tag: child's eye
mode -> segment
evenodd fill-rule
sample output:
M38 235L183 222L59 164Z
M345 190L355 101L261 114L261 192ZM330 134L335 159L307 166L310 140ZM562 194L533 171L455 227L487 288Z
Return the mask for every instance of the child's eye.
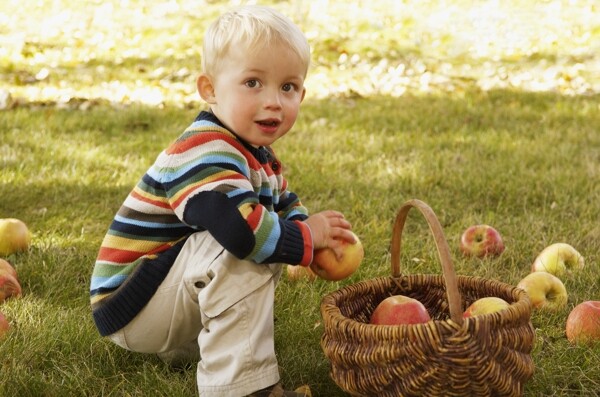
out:
M283 91L287 92L291 91L295 89L295 85L291 83L287 83L283 85L282 88Z
M250 88L255 88L259 86L259 84L258 80L254 79L252 79L245 82L245 85Z

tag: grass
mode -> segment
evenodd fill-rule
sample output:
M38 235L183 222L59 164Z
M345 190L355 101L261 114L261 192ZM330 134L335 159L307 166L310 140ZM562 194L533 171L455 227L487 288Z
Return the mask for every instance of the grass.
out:
M570 294L568 307L556 314L534 313L532 320L537 333L533 357L537 372L527 385L526 395L594 395L600 386L600 346L572 347L564 338L564 323L569 310L582 300L600 300L598 270L600 246L598 219L600 211L599 157L600 97L568 97L552 94L473 90L458 98L443 96L409 96L391 98L308 100L295 130L275 145L284 161L293 187L313 211L334 207L344 212L365 244L367 258L357 273L342 282L291 283L283 279L276 296L276 343L284 382L292 387L309 382L316 396L344 396L328 377L328 364L318 344L322 329L318 307L322 295L348 284L390 273L388 248L395 211L408 198L419 198L431 205L442 222L459 274L476 275L516 284L528 271L533 258L544 246L557 241L571 242L586 258L587 268L565 282ZM0 121L1 187L0 216L24 219L33 232L33 246L28 252L8 257L17 267L25 296L5 302L1 309L12 322L12 331L1 345L0 395L39 396L70 395L161 395L178 396L195 394L195 371L173 372L153 356L124 351L98 336L91 319L88 298L89 277L99 243L117 207L158 152L194 117L194 111L169 108L161 110L139 106L125 111L102 106L86 111L19 108L2 114ZM428 229L420 216L409 215L402 258L404 273L438 273L440 268ZM498 259L464 259L457 250L459 234L472 223L491 223L502 232L508 249Z
M367 251L364 263L351 278L338 282L280 282L276 297L276 345L283 381L290 387L309 383L316 397L336 397L345 395L328 377L328 364L318 343L323 330L318 306L322 296L343 286L390 273L389 245L395 212L405 200L416 197L430 204L438 215L451 248L457 273L491 278L514 284L527 274L535 255L553 241L572 243L586 258L587 268L564 282L570 294L568 307L558 313L533 313L536 341L532 356L537 370L526 386L526 396L600 396L600 346L569 346L563 331L569 310L583 300L600 300L598 269L600 257L600 86L599 77L600 9L593 0L531 2L520 0L475 3L456 0L443 3L389 0L348 2L291 0L267 2L291 16L307 34L315 55L307 83L308 93L297 127L274 147L285 163L290 184L312 211L337 208L351 220ZM128 352L99 337L91 318L88 294L90 274L102 237L125 196L157 155L194 117L199 103L193 88L199 62L199 43L208 21L235 2L159 1L50 2L9 0L0 3L0 97L13 96L0 113L0 216L24 219L34 234L31 250L8 258L17 268L24 293L20 299L9 299L0 308L13 325L10 335L0 342L0 396L187 396L195 394L195 371L173 372L154 356ZM418 214L410 214L403 243L402 264L404 273L438 273L440 269L429 230ZM463 258L458 251L459 233L473 223L491 223L503 234L507 248L501 258L481 260Z

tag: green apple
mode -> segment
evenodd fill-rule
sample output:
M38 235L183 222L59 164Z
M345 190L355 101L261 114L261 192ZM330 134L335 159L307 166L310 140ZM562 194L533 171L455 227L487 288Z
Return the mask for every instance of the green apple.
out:
M501 298L497 297L485 297L479 299L474 302L467 308L463 314L463 318L466 318L486 314L497 312L506 308L510 306L508 302Z
M556 243L547 247L537 256L532 265L532 271L537 272L548 272L560 278L571 273L573 271L580 269L584 267L584 257L573 247L566 243Z
M28 250L31 240L31 235L25 223L18 219L12 218L7 218L3 219L0 219L0 255L10 255L17 252Z
M518 283L517 287L525 290L531 302L532 306L536 309L541 309L549 311L557 311L563 309L566 305L568 301L568 293L563 283L558 277L546 272L534 272L529 274Z

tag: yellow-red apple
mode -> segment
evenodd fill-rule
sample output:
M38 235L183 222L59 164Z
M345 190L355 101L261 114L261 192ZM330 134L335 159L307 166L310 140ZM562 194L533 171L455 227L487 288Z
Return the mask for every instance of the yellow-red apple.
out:
M6 318L3 313L0 313L0 339L4 337L7 332L8 332L10 328L10 324Z
M392 325L413 324L424 323L430 321L430 316L425 306L419 301L413 298L401 295L395 295L387 298L380 302L371 315L370 323L377 325Z
M566 306L568 299L568 293L563 283L558 277L546 272L534 272L529 274L518 283L517 287L525 290L530 300L533 307L537 309L542 309L550 311L558 311Z
M0 219L0 255L10 255L14 253L27 250L29 248L31 240L31 235L29 230L25 223L18 219L12 218L6 218L4 219Z
M505 248L501 235L496 229L491 226L483 224L471 226L465 230L461 236L459 247L463 254L469 256L474 256L482 258L488 256L497 256L501 254Z
M566 335L568 340L572 343L576 344L580 343L585 344L600 341L600 301L584 301L575 307L570 313L566 322Z
M314 281L317 276L309 267L297 265L287 265L287 275L289 280L294 281L303 280Z
M17 297L21 295L21 287L17 279L11 275L7 272L2 272L4 273L0 273L0 303L4 302L7 299L11 297Z
M11 275L16 279L18 279L16 269L7 261L1 258L0 259L0 274L5 272Z
M543 249L536 258L532 265L532 271L537 272L541 271L550 273L560 278L584 267L584 257L573 247L566 243L555 243Z
M466 318L485 314L497 312L506 308L509 307L509 303L503 299L498 297L485 297L479 299L474 302L467 308L463 314L463 317Z
M364 248L359 238L353 233L355 240L354 244L343 241L341 242L343 250L343 257L338 261L332 248L327 248L315 250L313 260L310 267L316 275L325 280L335 281L344 279L355 272L364 258Z

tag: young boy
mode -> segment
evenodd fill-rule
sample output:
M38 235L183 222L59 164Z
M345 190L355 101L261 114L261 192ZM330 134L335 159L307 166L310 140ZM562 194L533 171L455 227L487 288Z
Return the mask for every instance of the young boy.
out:
M305 93L304 82L310 62L310 48L303 33L288 19L272 9L259 6L246 6L223 15L210 26L204 39L203 70L197 81L198 92L211 110L202 112L174 143L164 150L128 196L116 215L101 245L92 276L90 292L93 316L100 333L124 348L136 352L157 353L164 358L196 357L198 390L201 396L306 396L311 392L283 391L274 350L273 310L275 288L284 264L309 266L315 249L330 247L341 257L340 239L353 242L350 223L338 211L328 210L309 216L297 196L289 190L281 165L270 146L289 131L294 124Z

